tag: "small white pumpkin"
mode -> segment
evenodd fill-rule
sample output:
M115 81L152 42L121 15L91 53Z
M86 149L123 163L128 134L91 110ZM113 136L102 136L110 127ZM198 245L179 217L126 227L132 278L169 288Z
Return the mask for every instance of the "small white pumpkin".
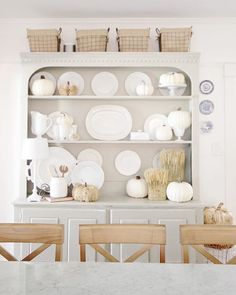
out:
M143 198L147 196L148 192L147 188L147 184L145 180L139 176L136 176L136 177L129 180L128 181L126 185L126 192L128 196L135 198Z
M169 124L171 128L173 128L175 134L178 138L179 139L183 136L185 131L191 124L191 119L190 112L186 111L177 110L172 112L168 115L168 124Z
M167 187L167 197L170 201L179 202L187 202L191 200L193 196L193 189L191 185L189 183L185 182L171 182Z
M144 81L142 81L138 86L137 84L136 90L136 94L139 96L149 96L153 94L153 91L154 89L152 85L147 83Z
M33 95L42 96L49 96L53 95L55 91L55 87L53 82L50 80L45 78L45 76L41 75L40 79L35 80L32 85L32 93Z
M173 135L171 127L167 125L163 124L163 125L158 127L155 132L155 136L157 140L171 140Z
M183 74L178 72L170 72L161 75L159 81L159 85L162 86L172 86L185 85L185 78Z
M72 125L73 123L73 118L69 115L67 113L63 113L63 111L58 117L56 120L56 123L60 125Z
M73 187L72 191L72 195L74 199L74 200L84 202L94 202L98 200L99 193L98 188L92 185L87 185L87 183L83 184L77 184Z

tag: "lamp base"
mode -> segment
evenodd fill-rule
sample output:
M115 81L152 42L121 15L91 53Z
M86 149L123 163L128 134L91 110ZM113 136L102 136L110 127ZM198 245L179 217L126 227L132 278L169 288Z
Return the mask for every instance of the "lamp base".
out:
M29 195L27 199L28 202L40 202L41 200L41 196L36 193L32 193L34 194Z

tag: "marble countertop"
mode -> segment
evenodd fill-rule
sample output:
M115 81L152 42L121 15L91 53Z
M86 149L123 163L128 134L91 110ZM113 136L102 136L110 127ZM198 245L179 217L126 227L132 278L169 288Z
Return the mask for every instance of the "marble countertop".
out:
M220 295L224 294L231 295L235 295L236 285L235 274L236 276L236 265L190 264L159 264L137 263L128 264L112 263L90 263L68 262L51 263L41 262L0 262L0 295L21 295L27 294L42 295L53 295L57 294L64 295L76 295L80 294L85 295L141 295L190 295Z

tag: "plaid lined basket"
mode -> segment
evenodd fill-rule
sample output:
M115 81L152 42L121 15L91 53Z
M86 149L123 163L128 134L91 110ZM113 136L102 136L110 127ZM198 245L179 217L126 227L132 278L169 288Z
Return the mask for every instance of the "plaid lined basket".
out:
M84 52L104 52L107 50L108 36L108 35L110 28L106 29L84 30L76 30L77 51Z
M164 28L160 30L156 29L157 34L157 38L159 42L160 51L163 52L186 52L190 50L190 44L192 33L192 27L188 28Z
M120 29L120 31L117 27L116 31L117 33L118 51L123 52L144 52L148 51L149 40L150 34L150 29Z
M32 52L59 52L60 50L60 45L61 41L60 36L62 29L60 28L59 30L55 29L40 29L35 30L27 29L27 37L29 41L29 45L31 53Z

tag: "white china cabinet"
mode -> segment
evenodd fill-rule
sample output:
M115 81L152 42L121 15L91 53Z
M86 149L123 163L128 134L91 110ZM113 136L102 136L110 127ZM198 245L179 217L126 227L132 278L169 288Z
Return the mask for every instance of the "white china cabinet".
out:
M21 187L19 199L14 202L15 222L24 222L63 223L65 227L64 260L79 260L78 234L79 224L86 223L146 223L167 224L167 262L177 262L181 260L180 253L178 226L184 223L202 223L202 212L203 206L200 202L199 196L198 173L198 72L199 53L118 53L108 52L106 53L21 53L23 67L22 108L22 139L26 137L32 137L31 128L30 111L36 111L46 114L58 111L67 113L73 117L75 124L78 124L79 140L57 140L49 138L49 145L63 147L76 157L83 150L89 148L95 149L102 155L103 161L102 167L105 176L105 180L100 192L100 199L94 203L80 203L75 201L58 203L49 203L45 201L38 203L28 203L26 198L31 189L30 183L25 180L25 163L22 162L21 173ZM141 160L141 168L137 174L142 175L146 168L152 167L153 159L164 148L181 148L185 149L186 159L185 181L192 183L194 191L193 200L187 203L175 203L168 201L150 201L146 199L131 199L125 195L125 183L131 178L120 174L116 169L114 164L116 156L122 151L129 150L136 152ZM176 137L169 141L145 140L130 140L129 135L121 140L100 140L92 138L87 131L85 121L88 113L93 107L102 105L113 105L125 107L132 116L132 131L143 130L145 121L152 114L167 114L180 108L191 112L192 124L186 131L182 141L176 141ZM30 78L36 73L42 71L48 72L54 76L56 80L64 73L73 71L81 75L84 80L84 88L82 94L75 96L63 96L58 94L58 88L53 96L34 96L30 93L29 84ZM158 82L161 74L175 71L180 72L184 74L187 86L182 96L164 96L158 87ZM154 87L152 96L144 96L128 95L125 86L125 82L128 76L135 72L145 73L151 80ZM100 72L110 72L118 79L118 86L116 94L111 96L104 95L98 96L94 94L91 84L93 77ZM131 249L130 247L112 247L111 251L122 259L128 255ZM155 262L158 258L158 251L154 251L143 257L141 261L148 261ZM20 251L28 251L29 244L21 248L16 246L16 254L20 255ZM99 260L91 250L88 254L91 260Z

